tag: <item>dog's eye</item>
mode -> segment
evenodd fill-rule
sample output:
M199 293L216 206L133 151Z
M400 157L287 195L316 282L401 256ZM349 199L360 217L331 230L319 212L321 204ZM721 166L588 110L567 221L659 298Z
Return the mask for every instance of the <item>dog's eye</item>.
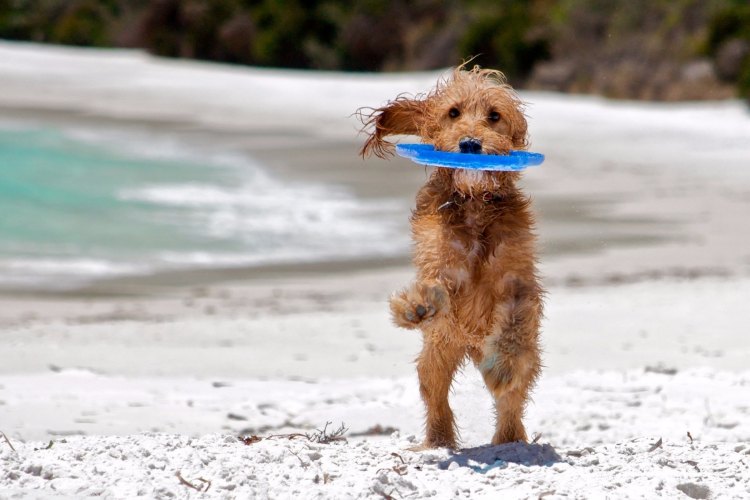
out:
M498 122L500 119L501 118L500 113L499 113L495 111L491 111L488 116L488 120L492 122Z
M457 118L459 115L460 117L460 111L455 107L451 107L448 113L451 118Z

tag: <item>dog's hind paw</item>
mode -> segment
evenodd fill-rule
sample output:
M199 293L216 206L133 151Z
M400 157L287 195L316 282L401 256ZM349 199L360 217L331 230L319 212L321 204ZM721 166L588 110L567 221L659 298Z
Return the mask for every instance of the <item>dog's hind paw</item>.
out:
M414 285L408 289L395 294L390 298L390 306L394 322L399 326L411 329L416 328L422 323L429 320L447 308L448 300L447 290L440 284L435 282L426 284L422 283Z

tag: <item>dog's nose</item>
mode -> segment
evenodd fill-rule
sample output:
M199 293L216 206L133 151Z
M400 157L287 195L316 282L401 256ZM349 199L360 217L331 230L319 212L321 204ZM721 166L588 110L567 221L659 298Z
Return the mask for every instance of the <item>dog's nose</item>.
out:
M482 149L481 141L478 140L478 139L466 137L459 140L459 148L461 153L469 153L476 154L481 153Z

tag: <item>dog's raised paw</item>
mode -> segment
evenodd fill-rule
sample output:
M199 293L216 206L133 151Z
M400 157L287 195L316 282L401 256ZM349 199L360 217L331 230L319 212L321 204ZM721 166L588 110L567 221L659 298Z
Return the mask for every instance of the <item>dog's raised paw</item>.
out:
M429 284L418 284L391 297L390 306L394 321L396 324L405 328L415 328L425 321L431 319L445 308L448 300L448 296L446 291L442 285L435 283Z

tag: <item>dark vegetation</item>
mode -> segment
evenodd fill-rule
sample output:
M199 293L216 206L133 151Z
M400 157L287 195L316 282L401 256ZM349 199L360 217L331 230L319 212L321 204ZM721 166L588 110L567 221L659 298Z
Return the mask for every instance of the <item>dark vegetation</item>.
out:
M516 86L575 92L594 92L613 97L672 100L728 97L736 94L750 97L750 1L741 0L451 0L0 0L0 38L97 47L139 47L161 56L199 59L260 66L359 71L423 70L451 66L474 55L476 64L502 69Z

